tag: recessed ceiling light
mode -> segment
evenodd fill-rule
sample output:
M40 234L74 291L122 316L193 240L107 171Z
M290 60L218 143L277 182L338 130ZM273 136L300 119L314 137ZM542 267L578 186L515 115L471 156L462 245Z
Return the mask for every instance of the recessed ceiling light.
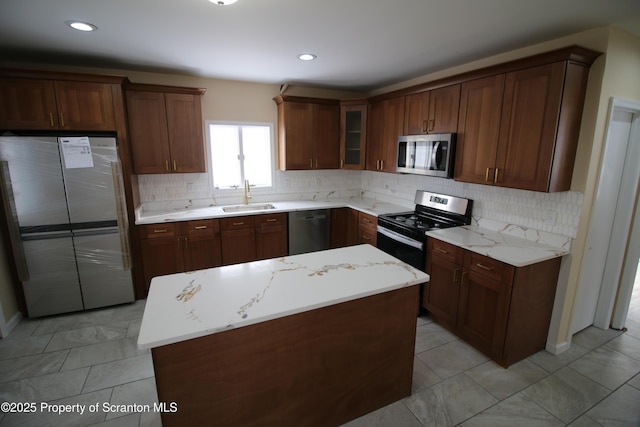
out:
M310 61L315 59L316 57L316 55L308 53L298 54L298 59L305 61Z
M87 32L97 31L98 28L94 25L89 23L78 21L66 21L66 24L72 28L76 30Z
M238 0L208 0L211 2L215 4L223 6L228 5L230 5L236 2Z

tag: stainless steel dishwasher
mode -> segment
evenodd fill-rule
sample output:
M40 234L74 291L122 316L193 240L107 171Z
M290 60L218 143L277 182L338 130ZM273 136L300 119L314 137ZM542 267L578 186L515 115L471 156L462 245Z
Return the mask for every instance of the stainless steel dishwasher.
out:
M330 217L328 209L318 210L297 211L288 213L288 232L289 254L292 255L322 250L329 249L330 233Z

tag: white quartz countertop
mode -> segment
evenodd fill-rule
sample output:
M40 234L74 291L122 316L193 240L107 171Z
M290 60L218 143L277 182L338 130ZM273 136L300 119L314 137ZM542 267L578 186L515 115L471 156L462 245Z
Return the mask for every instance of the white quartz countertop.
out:
M563 238L533 230L515 226L506 227L499 231L470 225L426 232L426 235L503 262L516 267L522 267L569 254L569 239Z
M142 349L153 348L311 310L415 285L429 281L428 275L370 245L354 246L310 253L157 277L152 279L138 339L138 346Z
M319 201L315 200L309 201L302 200L298 201L280 201L268 202L275 208L262 210L227 212L222 209L226 206L185 206L175 207L168 203L164 208L155 204L153 206L141 205L136 210L135 224L138 225L217 218L285 212L319 209L326 209L348 207L376 216L384 214L408 211L412 211L414 206L408 207L366 198L347 198L328 201ZM252 203L248 206L268 204L264 203Z

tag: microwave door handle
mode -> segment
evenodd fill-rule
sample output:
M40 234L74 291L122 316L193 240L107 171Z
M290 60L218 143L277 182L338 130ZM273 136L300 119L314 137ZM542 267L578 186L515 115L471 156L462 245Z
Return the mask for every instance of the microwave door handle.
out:
M408 168L412 169L416 166L415 165L417 150L417 145L415 141L408 141L407 144L407 156L406 163L408 166Z
M439 156L438 155L440 151L440 141L436 141L432 147L431 160L431 165L430 169L433 170L439 170L438 158Z

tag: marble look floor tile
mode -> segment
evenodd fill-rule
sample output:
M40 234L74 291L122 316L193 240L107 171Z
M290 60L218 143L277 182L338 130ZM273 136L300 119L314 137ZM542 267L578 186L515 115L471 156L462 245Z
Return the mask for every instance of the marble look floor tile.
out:
M58 372L26 379L18 380L5 383L0 387L0 401L15 402L38 402L55 400L80 394L90 368L81 369L60 373Z
M498 399L504 399L522 390L549 375L548 372L528 360L523 360L505 369L492 361L488 361L466 372L474 380Z
M42 353L53 335L42 335L40 336L31 336L19 338L11 336L7 338L0 339L0 360Z
M154 403L158 404L158 398L156 388L155 378L152 377L118 386L113 388L110 404L115 405L128 405L132 404L145 405L149 405L153 412ZM107 415L107 419L115 418L127 414L127 412L115 412Z
M413 375L412 388L412 394L417 392L434 384L443 380L422 361L416 357L414 357Z
M455 335L434 322L423 325L417 328L416 332L415 351L416 354L432 349L456 340L458 339Z
M394 425L398 426L415 427L422 427L422 425L410 410L400 401L398 401L344 424L343 427L386 427Z
M59 371L69 351L65 350L60 352L48 353L5 360L0 363L0 383L15 380L28 378L51 373Z
M51 404L68 405L85 405L85 410L83 414L78 411L61 414L50 412L37 411L36 413L24 414L8 414L2 421L4 425L15 427L55 427L59 426L70 427L85 427L103 421L106 415L101 409L102 402L108 402L111 393L111 389L106 389L100 391L71 397L50 402ZM88 410L88 405L99 403L98 410L93 412Z
M605 346L606 348L610 348L626 355L636 360L640 360L640 338L637 338L627 333L625 333L608 342Z
M587 413L588 417L605 426L640 426L640 390L628 385L624 385L606 398Z
M87 378L83 391L84 393L92 391L116 386L154 376L153 364L150 353L122 360L92 366Z
M110 419L106 421L94 424L90 427L136 427L140 426L141 414L130 414L121 417Z
M405 399L404 403L411 410L424 426L451 426L456 425L481 412L498 402L495 398L465 374L461 374L435 385Z
M94 326L56 333L46 347L46 352L83 346L90 344L102 343L106 341L116 340L125 338L128 326L128 322L121 323L115 326Z
M1 338L4 340L23 339L33 335L35 330L39 327L41 323L41 319L37 319L23 318L18 324L10 333L8 337Z
M140 417L140 423L139 427L162 427L161 414L159 413L142 413Z
M565 424L525 396L521 393L517 393L509 398L504 400L461 424L461 427L557 427L565 426Z
M418 354L417 357L421 360L441 378L444 379L452 377L466 370L481 364L488 360L488 358L466 344L458 340L456 340L433 349Z
M639 374L635 376L634 376L627 384L634 387L638 389L640 389L640 374Z
M603 426L599 423L590 418L586 415L584 415L567 425L569 427L601 427Z
M591 326L574 335L572 339L572 345L576 344L589 350L592 350L602 345L615 338L623 332L611 329L604 330Z
M613 391L640 372L640 361L631 358L619 352L607 347L602 347L594 350L569 365L573 369Z
M132 303L129 303L113 307L113 311L112 320L141 320L143 316L146 300L139 300Z
M129 326L128 328L126 337L129 338L134 338L136 339L136 341L140 331L142 319L138 319L136 320L132 320L129 322Z
M75 348L71 349L61 369L66 370L95 365L132 357L148 353L148 350L139 350L137 344L137 340L133 338L125 338Z
M526 396L564 422L569 423L602 399L609 393L608 389L584 376L571 368L566 367L522 391Z
M110 309L101 309L93 311L78 313L73 313L43 318L39 325L32 334L36 335L53 334L60 332L107 324L111 319L114 311Z
M569 349L559 354L555 355L545 350L540 351L528 357L527 359L551 373L556 371L566 366L586 354L589 350L576 344L572 344Z

